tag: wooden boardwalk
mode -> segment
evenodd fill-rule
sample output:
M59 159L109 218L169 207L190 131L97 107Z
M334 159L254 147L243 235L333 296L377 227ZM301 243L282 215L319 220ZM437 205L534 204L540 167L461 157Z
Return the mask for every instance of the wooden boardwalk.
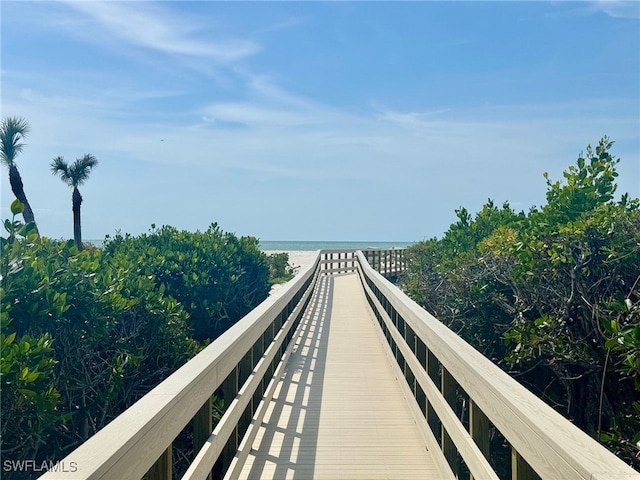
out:
M240 476L244 479L350 479L418 479L441 478L412 415L392 365L380 330L369 310L358 275L322 276L300 327L300 334L262 422Z

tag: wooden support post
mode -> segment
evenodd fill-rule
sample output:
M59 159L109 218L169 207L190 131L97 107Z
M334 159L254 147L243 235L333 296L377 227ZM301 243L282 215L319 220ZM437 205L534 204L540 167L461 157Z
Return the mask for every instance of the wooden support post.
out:
M385 250L381 252L383 256L384 260L384 266L383 268L385 277L389 272L389 251Z
M425 371L427 367L427 352L426 347L424 343L420 338L416 336L415 345L415 355L418 361Z
M243 358L238 366L239 373L239 377L244 384L248 379L250 374L254 367L253 352L251 348ZM238 433L240 438L242 438L246 432L250 424L254 412L252 402L249 402L249 404L243 413L238 425ZM239 384L238 387L238 391L243 386Z
M441 446L443 453L449 464L455 476L457 477L459 472L457 454L457 450L455 445L445 428L442 426ZM441 392L443 396L455 412L456 398L456 390L457 384L455 380L447 370L443 367L441 378Z
M220 457L222 465L222 471L226 472L237 450L239 443L238 426L236 425L227 442L221 453ZM235 367L222 384L222 390L226 410L236 396L238 392L238 367Z
M405 340L410 349L415 356L416 353L416 341L417 337L414 332L409 326L405 324ZM412 380L409 385L415 398L416 394L416 389L417 381L415 380L415 376L411 370L408 364L406 362L404 374L407 379L412 378Z
M472 438L485 458L489 459L490 453L490 442L489 421L487 417L471 398L469 401L469 426L470 434ZM473 480L473 476L470 477Z
M192 421L193 423L193 436L194 456L197 455L200 449L205 443L213 431L212 420L212 407L211 398L209 398L198 412ZM211 473L209 473L206 480L211 480Z
M145 476L145 480L172 480L172 445L169 445L168 449L166 450L150 469Z
M437 359L431 352L427 350L426 361L426 369L427 373L431 379L436 385L440 384L439 371L439 364ZM439 429L439 419L434 409L432 408L431 403L428 403L427 408L427 420L433 432L436 433Z
M512 462L512 480L540 480L540 478L530 465L526 461L512 446L511 464Z

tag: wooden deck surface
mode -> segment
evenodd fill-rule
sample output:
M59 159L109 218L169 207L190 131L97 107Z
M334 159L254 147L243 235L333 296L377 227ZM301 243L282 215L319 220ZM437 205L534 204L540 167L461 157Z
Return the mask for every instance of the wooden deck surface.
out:
M300 325L301 334L278 385L263 422L258 431L240 478L245 479L325 479L332 480L418 479L440 478L409 409L387 354L377 325L371 315L358 278L355 274L340 276L327 276L322 278Z

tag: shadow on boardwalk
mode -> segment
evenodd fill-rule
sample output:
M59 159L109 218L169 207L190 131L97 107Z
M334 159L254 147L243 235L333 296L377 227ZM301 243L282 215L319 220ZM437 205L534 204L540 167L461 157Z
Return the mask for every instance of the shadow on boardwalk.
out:
M324 380L324 366L326 361L332 305L334 282L333 276L322 276L319 281L303 320L300 325L301 330L295 347L270 406L267 416L257 437L249 460L241 478L259 479L266 478L283 479L287 478L308 479L312 477L317 447L317 436L312 433L318 431ZM279 451L278 455L274 456L274 451Z
M336 480L399 480L440 478L408 405L396 372L391 363L388 348L377 323L372 316L357 274L322 276L300 328L300 335L264 422L257 435L241 478L259 479Z

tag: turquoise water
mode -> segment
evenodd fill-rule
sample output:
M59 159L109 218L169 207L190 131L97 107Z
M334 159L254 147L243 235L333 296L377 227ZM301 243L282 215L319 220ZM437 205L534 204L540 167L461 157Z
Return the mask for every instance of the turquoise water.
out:
M260 241L260 248L265 251L277 250L290 251L312 251L326 249L355 249L378 248L386 249L391 248L405 247L413 244L415 242L378 242L374 241L360 242L334 241Z

